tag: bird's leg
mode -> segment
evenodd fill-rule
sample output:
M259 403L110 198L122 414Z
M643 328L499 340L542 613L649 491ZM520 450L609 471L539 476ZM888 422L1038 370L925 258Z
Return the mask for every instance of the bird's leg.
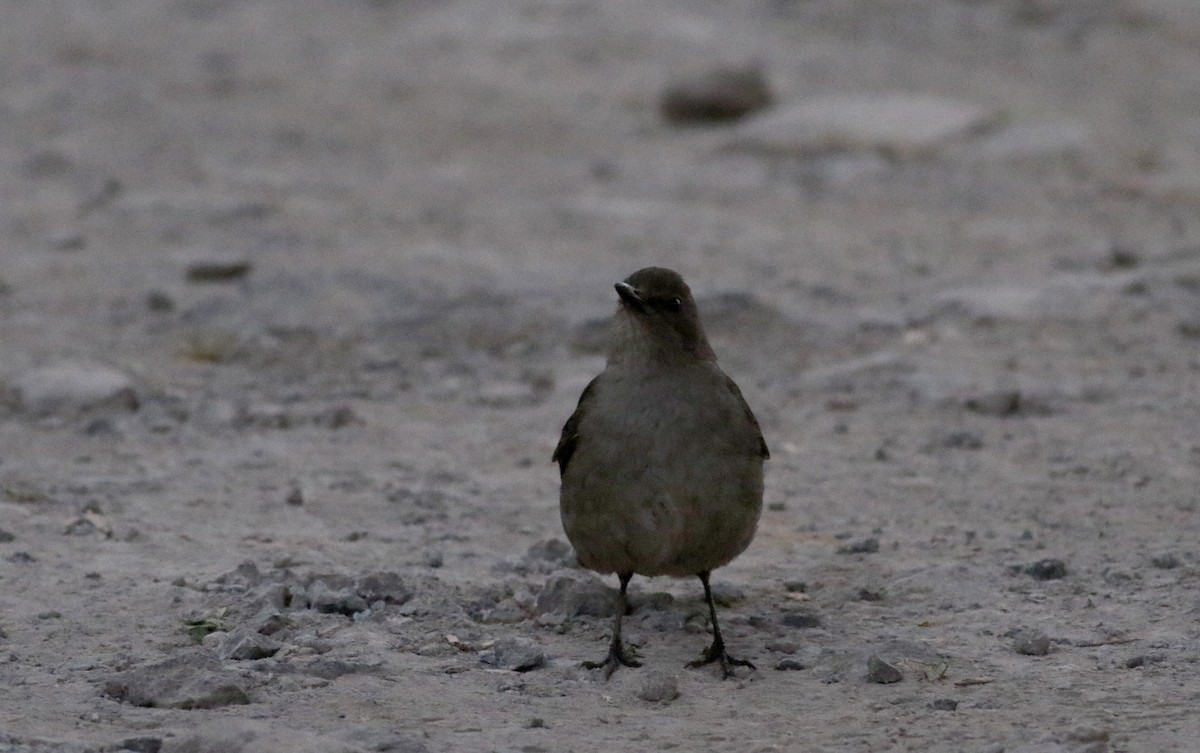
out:
M640 667L642 663L632 658L626 651L621 638L621 627L627 604L626 590L633 573L618 573L620 581L619 602L612 633L612 638L607 657L601 662L584 661L582 666L588 669L594 669L603 668L605 680L609 679L614 671L621 665L632 667Z
M717 619L716 609L709 582L710 570L697 573L704 587L705 597L709 608L714 637L713 642L705 652L700 659L690 662L687 666L694 668L704 666L715 661L719 661L722 668L723 678L734 676L731 666L743 666L756 669L750 661L735 658L727 654Z

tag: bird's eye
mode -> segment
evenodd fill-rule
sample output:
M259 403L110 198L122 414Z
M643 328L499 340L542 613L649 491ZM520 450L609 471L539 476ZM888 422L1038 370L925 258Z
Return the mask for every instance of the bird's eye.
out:
M668 300L666 303L666 309L673 311L679 311L682 307L682 301L679 297Z

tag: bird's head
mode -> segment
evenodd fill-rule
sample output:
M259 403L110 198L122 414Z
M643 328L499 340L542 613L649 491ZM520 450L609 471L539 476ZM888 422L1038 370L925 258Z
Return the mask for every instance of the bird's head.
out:
M622 360L637 353L660 359L693 358L716 360L704 333L690 288L676 271L660 267L649 267L639 270L614 286L620 299L616 317L616 329L609 360Z

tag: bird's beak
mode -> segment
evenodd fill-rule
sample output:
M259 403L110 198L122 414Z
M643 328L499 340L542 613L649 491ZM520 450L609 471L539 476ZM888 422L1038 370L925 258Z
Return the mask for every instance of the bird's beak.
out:
M622 302L626 305L637 310L641 310L645 307L642 299L638 294L635 288L625 282L618 282L614 286Z

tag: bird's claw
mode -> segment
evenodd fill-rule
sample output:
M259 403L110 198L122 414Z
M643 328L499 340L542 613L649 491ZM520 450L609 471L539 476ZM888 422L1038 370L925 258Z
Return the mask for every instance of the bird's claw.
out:
M723 679L735 676L731 666L743 666L755 670L755 665L749 661L732 657L725 650L723 642L715 641L705 652L701 658L686 664L690 668L699 668L718 661L721 665Z
M581 663L582 667L588 669L604 669L604 679L609 679L615 670L621 665L634 668L641 667L642 663L632 658L621 643L613 643L606 658L601 662L585 661Z

